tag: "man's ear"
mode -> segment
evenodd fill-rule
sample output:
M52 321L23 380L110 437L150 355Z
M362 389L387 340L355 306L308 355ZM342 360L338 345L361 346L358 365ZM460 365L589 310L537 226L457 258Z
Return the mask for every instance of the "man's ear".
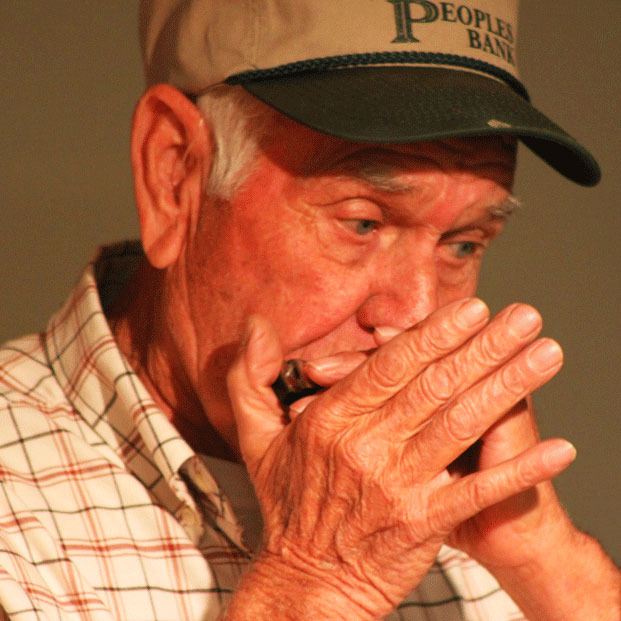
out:
M204 185L211 166L212 146L211 135L198 108L174 87L161 83L148 89L138 102L133 119L131 149L135 193L140 223L143 246L149 262L156 268L165 268L175 263L179 256L203 200Z

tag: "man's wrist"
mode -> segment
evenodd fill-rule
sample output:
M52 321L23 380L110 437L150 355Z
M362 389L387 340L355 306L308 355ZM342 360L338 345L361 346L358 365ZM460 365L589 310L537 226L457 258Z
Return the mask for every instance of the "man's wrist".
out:
M321 572L296 567L280 559L271 557L258 560L243 577L224 618L225 621L244 621L250 618L269 618L273 621L286 620L327 620L334 621L355 619L362 621L373 621L384 618L392 609L391 603L374 594L366 593L364 588L347 588L334 571Z
M595 539L577 530L568 520L565 528L542 544L530 563L493 572L501 585L520 607L528 618L547 620L563 619L567 621L589 619L619 621L621 582L618 570Z

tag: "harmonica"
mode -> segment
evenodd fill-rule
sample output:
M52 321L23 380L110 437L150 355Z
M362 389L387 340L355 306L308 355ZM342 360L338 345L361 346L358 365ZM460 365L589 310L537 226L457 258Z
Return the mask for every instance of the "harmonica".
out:
M305 361L300 359L289 359L284 362L277 380L272 384L272 388L281 404L287 406L291 404L302 397L314 394L322 387L308 378L304 372L303 367Z

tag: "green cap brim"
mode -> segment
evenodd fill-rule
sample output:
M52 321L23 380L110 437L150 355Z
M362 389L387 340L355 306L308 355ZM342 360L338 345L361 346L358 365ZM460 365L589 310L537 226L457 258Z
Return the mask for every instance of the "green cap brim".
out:
M601 176L600 168L592 155L573 138L536 109L523 97L503 82L478 73L441 67L375 66L371 67L350 67L324 71L311 71L273 77L235 81L262 101L291 118L318 131L351 141L377 143L402 143L464 136L502 134L514 135L558 172L581 185L590 186L597 184Z

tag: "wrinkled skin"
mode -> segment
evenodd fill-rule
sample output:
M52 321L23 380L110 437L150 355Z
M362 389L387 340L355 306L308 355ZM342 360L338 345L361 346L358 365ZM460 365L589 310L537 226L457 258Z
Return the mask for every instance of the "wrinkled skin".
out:
M214 149L207 126L193 105L171 87L157 86L145 95L136 112L132 153L143 244L148 260L110 318L117 340L159 405L197 451L245 460L260 501L265 522L263 551L243 580L228 612L231 619L266 618L374 619L386 615L423 578L444 540L462 549L486 565L525 609L540 619L570 618L555 578L576 545L565 545L576 537L548 482L574 458L574 448L562 439L540 442L527 397L561 368L560 346L548 339L535 340L542 324L537 312L525 305L512 305L491 321L483 304L472 301L483 251L504 226L497 208L505 203L512 182L515 152L513 141L494 137L399 145L359 145L324 136L277 116L250 175L230 201L206 200L203 193ZM284 358L305 358L311 377L328 390L294 406L286 417L271 388Z
M258 438L266 434L267 422L282 420L276 403L241 443L241 432L253 408L244 405L234 370L229 381L242 451L262 503L266 524L264 553L271 561L284 557L301 571L334 586L374 615L387 613L420 581L432 563L443 540L466 518L555 474L572 460L571 448L549 466L542 457L557 444L535 448L532 419L521 421L531 431L487 462L487 478L451 484L446 467L495 422L560 367L560 349L546 342L556 355L551 372L533 372L523 355L494 380L493 388L479 386L465 413L451 398L424 403L436 391L460 394L491 373L533 339L541 324L536 312L520 307L516 316L530 318L529 339L515 339L508 322L496 322L493 336L482 337L469 356L462 354L429 370L422 385L408 391L379 389L405 373L414 380L425 368L425 357L433 346L429 335L422 337L427 345L407 354L396 354L388 368L362 375L354 408L349 382L338 385L339 401L330 393L318 399L289 427L281 429L255 453ZM500 139L477 140L354 151L349 162L339 153L338 164L323 177L290 175L304 164L296 160L284 170L259 170L262 178L276 179L269 195L252 193L252 177L246 187L241 220L231 229L245 233L240 244L234 246L235 260L244 265L244 288L258 274L250 311L271 318L285 354L311 360L344 351L365 351L377 347L376 326L405 330L437 309L474 293L482 251L502 227L502 220L489 215L488 208L507 198L513 150ZM521 497L512 523L496 538L506 544L496 553L488 535L495 513L455 532L451 539L474 554L487 548L490 562L519 563L526 559L522 542L506 557L507 545L514 546L522 531ZM363 157L385 160L395 167L395 180L410 190L372 195L368 187L345 176ZM431 419L442 421L448 411L454 411L454 426L473 424L474 429L454 429L445 421L422 429ZM448 355L474 332L468 332L451 341L442 354ZM267 250L266 262L255 240L266 239L277 248ZM281 363L278 355L264 383L268 387ZM360 235L361 222L378 222L377 228ZM530 448L532 452L505 466L498 465ZM441 339L453 332L448 324L437 330ZM460 375L465 375L459 387L448 388ZM272 233L273 221L279 218L279 234ZM464 436L459 444L449 442L454 435ZM470 536L465 532L482 531L486 536ZM270 351L265 342L258 352ZM480 411L480 420L470 421Z
M522 349L536 336L538 321L536 314L530 315L534 328L527 337L518 337L511 327L510 313L505 312L477 335L487 320L484 305L479 304L479 318L472 327L466 327L460 301L440 310L418 327L383 346L363 366L308 405L290 424L283 423L269 385L278 369L278 341L269 324L255 317L245 359L234 367L230 379L231 386L254 386L254 390L235 393L234 405L238 415L242 451L257 490L266 520L264 557L267 567L285 562L349 598L361 607L360 618L375 618L388 613L425 575L447 535L475 554L479 551L494 556L494 537L502 543L502 556L514 546L511 556L491 560L514 563L523 550L521 539L524 517L520 509L506 512L502 534L485 536L499 509L479 512L552 476L567 465L572 457L561 440L532 447L512 461L504 455L479 474L451 478L446 468L519 400L554 374L562 364L559 347L548 339ZM476 514L477 523L459 525ZM524 307L513 307L516 316L523 316ZM273 423L267 430L264 421Z

